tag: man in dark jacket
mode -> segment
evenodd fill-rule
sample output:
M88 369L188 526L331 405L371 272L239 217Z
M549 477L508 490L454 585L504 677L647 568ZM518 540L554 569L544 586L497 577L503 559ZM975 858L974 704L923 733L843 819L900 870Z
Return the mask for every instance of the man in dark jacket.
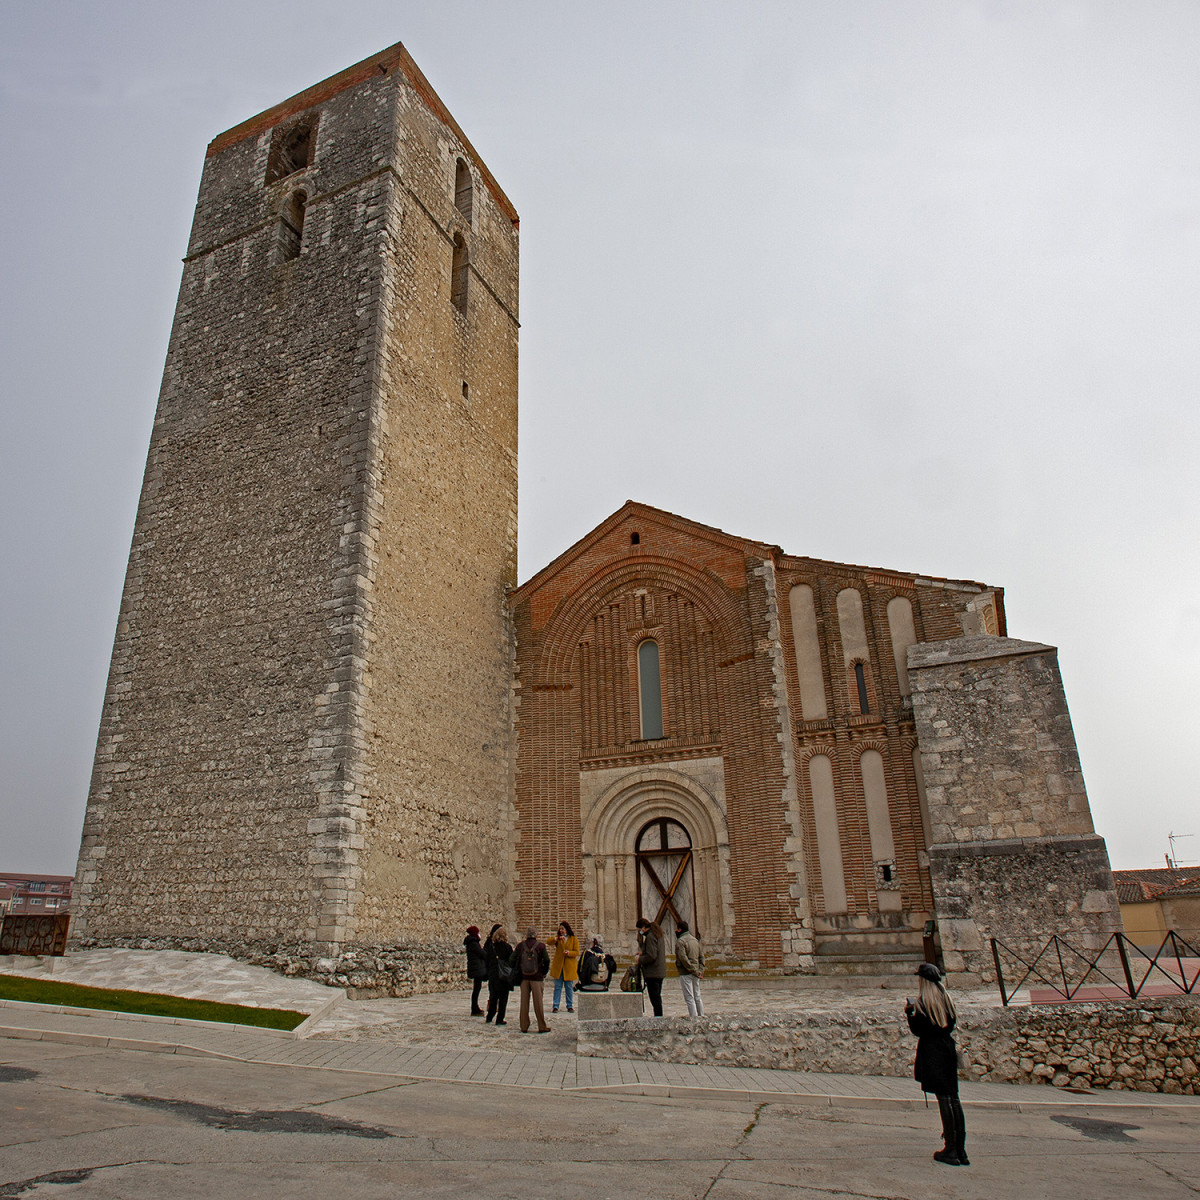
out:
M528 1032L530 1023L529 1006L532 997L534 1013L538 1021L538 1033L550 1032L550 1026L545 1022L543 999L543 982L550 966L550 958L545 944L537 939L536 929L530 927L527 931L525 940L518 944L513 953L521 978L519 1026L522 1033Z
M637 922L639 950L636 961L650 999L654 1016L663 1017L662 988L666 972L666 940L661 926L641 917Z

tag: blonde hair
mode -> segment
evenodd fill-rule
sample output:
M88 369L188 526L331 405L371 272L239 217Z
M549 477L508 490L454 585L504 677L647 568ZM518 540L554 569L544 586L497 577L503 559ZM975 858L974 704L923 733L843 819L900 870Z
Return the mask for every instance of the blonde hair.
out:
M947 1028L952 1020L956 1020L956 1011L953 1001L942 984L920 976L919 981L919 992L916 1007L925 1013L934 1024L942 1028Z
M494 941L503 941L507 942L507 930L500 924L493 932L489 940Z

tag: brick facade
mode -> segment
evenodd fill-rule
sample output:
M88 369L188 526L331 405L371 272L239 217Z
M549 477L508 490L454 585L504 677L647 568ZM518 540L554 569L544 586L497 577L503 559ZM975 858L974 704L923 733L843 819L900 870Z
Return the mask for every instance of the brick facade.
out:
M521 920L548 927L564 917L629 949L633 920L648 897L635 843L645 823L668 817L688 831L693 849L690 919L700 923L707 947L733 961L763 969L803 970L914 952L933 906L914 720L902 667L907 643L961 637L965 629L1003 629L1002 593L984 586L806 559L631 502L515 592L517 726L516 820L519 836L514 901ZM659 647L664 737L644 739L639 724L638 646L649 639ZM822 853L810 765L817 756L829 762L836 829ZM799 639L790 594L808 588L811 614ZM889 605L899 597L908 616L889 625ZM834 904L822 868L838 875Z

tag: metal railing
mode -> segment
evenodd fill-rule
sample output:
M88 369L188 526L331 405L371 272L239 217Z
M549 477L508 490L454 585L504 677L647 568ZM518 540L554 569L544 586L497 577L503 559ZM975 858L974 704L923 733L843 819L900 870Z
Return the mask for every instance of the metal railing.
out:
M1152 956L1122 933L1112 934L1094 956L1079 951L1057 935L1051 937L1032 960L994 937L990 941L1002 1003L1007 1006L1015 993L1033 976L1065 1000L1073 1000L1083 986L1095 986L1100 982L1120 989L1123 994L1136 999L1154 972L1183 995L1200 991L1200 950L1173 931L1168 931L1157 951ZM1002 953L1024 970L1013 985L1005 979ZM1118 963L1121 975L1117 978L1104 967L1115 970Z

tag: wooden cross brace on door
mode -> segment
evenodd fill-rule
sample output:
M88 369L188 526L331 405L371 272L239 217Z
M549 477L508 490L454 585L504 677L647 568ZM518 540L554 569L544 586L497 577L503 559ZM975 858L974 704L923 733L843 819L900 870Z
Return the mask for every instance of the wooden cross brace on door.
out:
M639 864L651 881L661 897L661 903L652 923L661 925L664 916L669 910L673 915L678 926L686 923L673 900L692 860L692 851L690 847L680 847L670 851L669 856L680 855L680 861L668 885L664 886L653 864L652 859L668 857L668 852L638 852L637 857Z

